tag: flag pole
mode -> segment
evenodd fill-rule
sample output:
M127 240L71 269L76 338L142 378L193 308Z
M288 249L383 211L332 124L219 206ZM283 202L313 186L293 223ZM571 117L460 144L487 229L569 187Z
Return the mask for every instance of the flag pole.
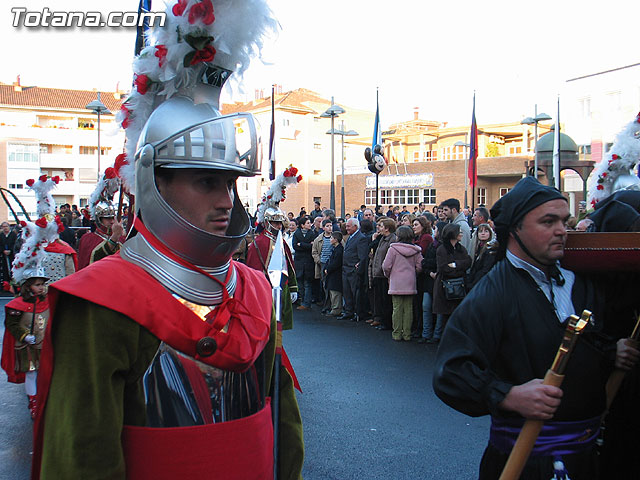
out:
M271 101L271 124L270 133L269 156L269 178L272 182L275 178L276 167L275 163L275 99L274 101L275 93L275 84L272 84Z
M560 141L561 143L560 134L560 123L559 119L560 113L560 105L559 96L558 94L557 103L557 112L554 135L553 163L553 179L554 185L556 189L560 190L560 154L561 150Z

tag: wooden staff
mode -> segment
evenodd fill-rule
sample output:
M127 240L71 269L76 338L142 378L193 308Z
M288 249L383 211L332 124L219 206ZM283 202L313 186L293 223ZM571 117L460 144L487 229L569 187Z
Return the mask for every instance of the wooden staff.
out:
M622 383L627 372L621 369L615 369L611 374L606 385L606 394L607 400L605 413L602 418L607 414L610 407ZM640 315L638 315L637 321L630 338L635 348L638 348L638 340L640 336Z
M571 315L560 346L551 367L544 376L543 384L560 387L564 378L564 371L579 334L589 322L592 313L585 309L579 319L576 315ZM540 420L526 420L506 463L499 480L518 480L539 434L544 422Z

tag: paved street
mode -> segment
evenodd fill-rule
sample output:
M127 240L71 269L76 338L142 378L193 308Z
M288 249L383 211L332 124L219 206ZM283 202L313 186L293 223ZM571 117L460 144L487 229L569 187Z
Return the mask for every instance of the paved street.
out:
M311 312L296 312L294 330L284 332L284 345L300 381L303 393L298 395L304 425L306 452L304 475L305 480L352 479L477 479L477 467L488 437L489 417L475 419L459 414L442 403L433 393L431 382L436 347L404 342L393 342L389 331L378 331L364 323L355 323L321 316L318 309Z
M315 308L312 312L295 312L295 329L284 333L284 344L296 371L304 392L298 396L304 424L306 451L304 474L305 480L358 479L473 479L488 435L488 418L472 419L450 409L436 398L430 385L436 347L392 341L389 332L378 331L365 324L322 317ZM0 378L0 480L28 480L31 455L31 421L28 414L23 386L8 384L3 371ZM8 299L0 298L2 308Z

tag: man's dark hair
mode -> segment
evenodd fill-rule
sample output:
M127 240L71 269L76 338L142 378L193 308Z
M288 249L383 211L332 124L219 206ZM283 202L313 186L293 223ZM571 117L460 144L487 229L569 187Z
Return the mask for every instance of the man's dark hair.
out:
M360 223L360 229L363 234L373 233L374 229L373 223L372 221L367 219L363 219Z
M366 205L362 204L360 207L360 210L365 209L366 209Z
M342 242L343 236L344 235L340 232L333 232L332 231L331 236L339 242Z
M483 217L484 218L484 222L481 223L485 223L490 219L489 212L485 207L478 207L474 210L479 213L479 215Z
M61 223L66 227L70 226L69 225L69 222L68 217L65 216L61 216L60 219Z
M321 213L333 222L337 221L336 220L336 217L335 212L333 209L326 209Z
M323 228L325 226L328 224L331 224L331 226L333 222L328 218L325 218L322 222L321 224Z
M455 209L458 212L460 212L460 204L459 200L454 198L451 198L444 201L440 204L443 207L447 207L451 209Z

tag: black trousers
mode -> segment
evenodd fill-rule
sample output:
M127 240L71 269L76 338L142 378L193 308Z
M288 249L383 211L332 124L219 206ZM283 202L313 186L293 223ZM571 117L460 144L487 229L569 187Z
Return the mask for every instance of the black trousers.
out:
M374 319L382 323L385 327L392 328L392 316L393 308L391 296L388 294L389 286L388 278L373 278L374 312Z

